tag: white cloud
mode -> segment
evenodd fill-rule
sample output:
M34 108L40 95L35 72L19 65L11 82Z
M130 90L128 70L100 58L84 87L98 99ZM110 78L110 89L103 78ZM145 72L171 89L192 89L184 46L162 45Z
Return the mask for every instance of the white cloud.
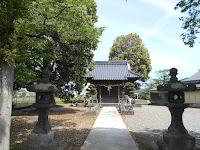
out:
M103 40L101 44L100 42L98 45L98 50L94 51L94 60L97 61L107 61L108 59L109 54L110 50L110 48L112 45L112 43L105 40Z
M177 57L177 55L175 55L168 53L155 53L151 55L151 60L153 65L159 66L163 68L163 69L175 67L176 68L183 69L188 68L192 68L195 67L184 60L181 59L181 57Z
M166 0L142 0L143 2L151 4L161 8L162 9L168 14L172 14L174 10L175 5L176 3Z
M151 53L150 55L153 68L152 67L151 77L155 71L161 70L164 69L169 69L173 67L177 68L178 70L179 75L178 75L180 79L191 76L191 75L195 73L199 68L198 64L195 64L189 61L183 57L169 53L163 52L165 53L159 52L155 52L157 53Z
M140 27L136 30L142 33L143 35L148 36L153 36L157 34L160 30L160 28L156 28L150 29L140 28Z

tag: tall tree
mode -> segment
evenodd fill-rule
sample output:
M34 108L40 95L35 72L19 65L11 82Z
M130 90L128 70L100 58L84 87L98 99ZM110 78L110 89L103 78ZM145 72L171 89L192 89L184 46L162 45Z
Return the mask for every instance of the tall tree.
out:
M176 10L179 9L182 11L180 12L184 14L183 16L179 18L182 22L182 27L185 31L185 32L181 34L181 36L185 45L190 45L188 46L193 47L195 43L195 41L198 37L199 32L200 20L200 9L199 11L200 1L198 0L181 0L176 4L175 8Z
M155 72L156 74L156 78L153 79L153 80L156 85L160 85L158 84L162 85L167 83L168 81L169 83L170 78L169 69L162 69L164 70L159 70Z
M15 78L17 82L21 83L22 85L32 80L41 73L41 69L44 65L44 61L51 63L52 78L52 82L59 87L67 88L69 86L64 86L70 81L74 81L76 84L75 88L79 91L82 87L82 85L85 81L84 78L86 71L87 66L89 65L92 60L93 56L92 50L97 50L98 38L101 34L104 28L98 28L93 25L97 22L96 9L96 3L92 0L84 0L80 1L66 0L57 1L53 0L36 0L31 6L30 4L29 18L18 20L15 22L17 27L16 32L23 37L16 42L17 46L21 49L20 53L16 54L16 62L18 62L15 70L16 74ZM22 75L29 77L25 80L19 77ZM26 54L23 58L19 56L22 53ZM28 20L32 20L31 22Z
M131 82L126 82L123 88L124 88L125 95L129 95L130 97L130 91L136 90L135 89L135 85Z
M19 18L25 16L25 15L27 11L27 7L30 3L30 1L28 0L27 1L21 0L13 1L5 0L1 0L0 3L0 133L1 131L0 138L0 149L3 150L9 150L10 128L11 113L12 105L12 100L13 80L14 68L13 64L14 60L13 59L13 55L16 50L13 43L14 43L15 39L14 32L15 29L14 25L14 21Z
M36 79L40 74L42 69L50 63L52 74L52 82L56 84L60 87L63 86L70 81L74 81L76 84L76 89L80 89L84 80L84 78L87 66L91 61L93 56L93 50L97 49L98 39L104 28L98 28L93 25L97 22L96 9L96 3L92 0L84 0L80 1L68 0L61 0L57 1L53 0L20 0L14 1L2 0L0 3L0 132L1 130L0 139L0 149L7 150L9 149L10 116L11 112L12 102L13 74L13 69L15 66L15 81L19 83L23 86L27 85L31 81Z
M162 69L164 70L159 70L154 73L156 73L156 77L155 78L151 78L151 76L144 84L145 88L145 92L148 93L149 93L150 90L157 87L158 85L162 85L168 82L169 82L170 78L169 71L169 69Z
M115 40L111 48L110 47L109 60L123 60L128 59L128 61L130 64L131 70L136 71L134 72L140 73L143 79L147 79L149 72L150 74L151 68L151 62L149 54L147 49L142 42L142 41L139 36L139 35L131 33L132 34L118 36Z

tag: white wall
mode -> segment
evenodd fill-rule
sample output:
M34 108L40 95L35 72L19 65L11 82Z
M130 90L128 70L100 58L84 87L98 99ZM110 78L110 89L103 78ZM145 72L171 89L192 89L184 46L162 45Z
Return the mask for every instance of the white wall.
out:
M195 103L200 104L200 90L196 90L198 91L186 91L184 92L185 96L185 103Z

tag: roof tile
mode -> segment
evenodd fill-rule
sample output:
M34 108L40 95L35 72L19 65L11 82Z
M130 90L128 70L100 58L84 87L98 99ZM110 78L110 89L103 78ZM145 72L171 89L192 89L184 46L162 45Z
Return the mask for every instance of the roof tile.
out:
M200 70L194 74L190 77L186 78L182 80L180 81L184 83L185 82L200 82Z
M132 78L139 79L140 77L141 76L137 73L128 69L127 61L96 61L95 64L95 69L91 71L88 72L86 77L92 77L94 81L95 80L128 80L128 78Z

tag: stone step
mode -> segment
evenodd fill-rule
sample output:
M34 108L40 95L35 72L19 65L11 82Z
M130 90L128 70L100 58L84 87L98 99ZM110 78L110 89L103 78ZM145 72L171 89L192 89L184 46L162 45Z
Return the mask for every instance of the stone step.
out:
M98 104L100 108L107 107L111 107L111 106L119 108L119 103L98 103Z

